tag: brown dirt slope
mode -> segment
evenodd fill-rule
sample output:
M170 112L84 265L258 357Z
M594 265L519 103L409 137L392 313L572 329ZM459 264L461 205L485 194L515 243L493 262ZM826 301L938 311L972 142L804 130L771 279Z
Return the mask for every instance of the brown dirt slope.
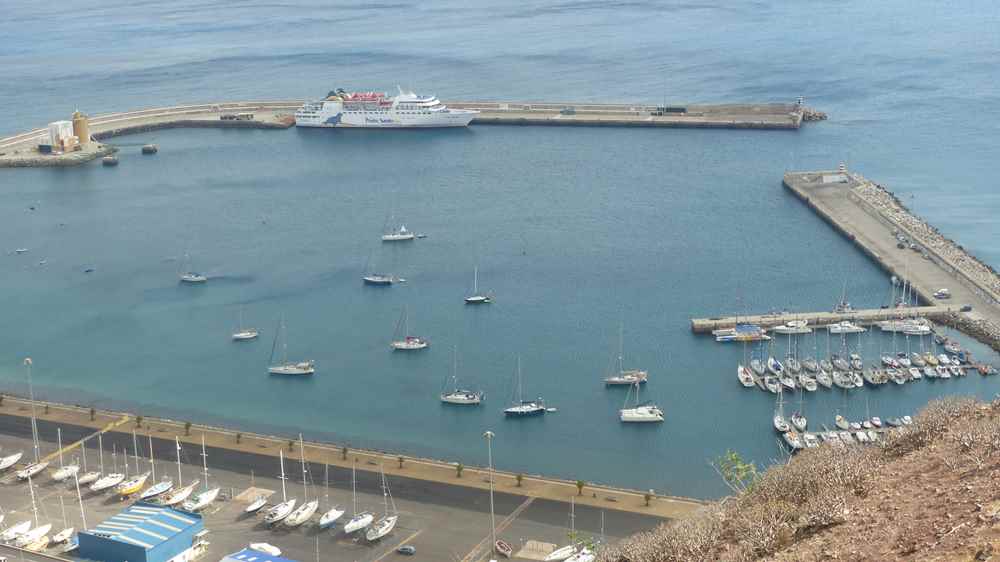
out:
M601 562L668 562L769 560L777 562L840 561L1000 561L1000 398L989 405L967 399L950 399L931 403L915 419L914 425L894 432L881 445L846 449L826 446L800 454L788 464L773 467L757 477L745 489L691 517L629 538L601 553Z

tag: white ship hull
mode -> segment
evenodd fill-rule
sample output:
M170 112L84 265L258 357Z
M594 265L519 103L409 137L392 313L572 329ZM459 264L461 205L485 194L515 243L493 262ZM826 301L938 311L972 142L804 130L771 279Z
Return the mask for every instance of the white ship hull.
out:
M323 100L305 103L295 114L296 127L343 128L429 128L466 127L479 112L474 110L449 109L433 96L418 96L411 92L401 92L393 98L376 92L350 93L338 90Z

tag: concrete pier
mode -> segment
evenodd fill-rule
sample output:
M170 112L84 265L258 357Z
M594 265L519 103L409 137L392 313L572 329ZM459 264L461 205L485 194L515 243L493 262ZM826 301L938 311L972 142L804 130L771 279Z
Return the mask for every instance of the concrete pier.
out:
M949 315L958 311L958 306L921 306L897 309L865 309L846 312L815 312L750 315L704 318L692 318L691 323L692 331L696 333L706 333L717 329L734 327L738 323L750 323L766 328L782 325L793 320L805 320L811 328L823 327L847 320L859 325L870 325L887 320L922 317L934 320L943 320Z
M445 102L452 107L478 110L481 114L472 121L473 125L595 126L688 128L795 130L805 121L826 117L822 114L797 103L698 105L661 107L641 104L624 104L496 102L456 102ZM158 108L93 116L89 121L91 136L96 142L118 136L176 127L199 127L283 129L294 125L293 113L303 104L305 100L279 100L271 101L223 102ZM57 155L44 155L38 152L37 145L47 137L47 129L42 128L0 139L0 167L57 166L77 165L110 153L113 149L97 142L81 151ZM222 120L221 115L241 112L253 113L254 118L248 121Z
M783 185L811 208L839 232L857 244L860 249L891 274L906 280L925 303L957 309L963 306L972 307L970 312L947 311L937 316L941 321L961 330L1000 351L1000 278L990 268L910 212L888 191L858 174L841 169L833 171L789 172L784 175ZM951 299L936 299L934 292L943 288L950 289Z

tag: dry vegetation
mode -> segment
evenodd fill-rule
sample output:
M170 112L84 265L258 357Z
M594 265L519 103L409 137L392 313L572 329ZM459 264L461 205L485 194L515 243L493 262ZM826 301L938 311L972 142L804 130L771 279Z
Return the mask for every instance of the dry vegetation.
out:
M689 519L672 523L632 537L603 551L600 562L666 562L780 560L990 560L993 540L1000 546L1000 402L985 404L968 399L947 399L930 403L910 425L892 433L880 446L838 448L826 446L804 452L787 464L776 466L733 487L738 492Z

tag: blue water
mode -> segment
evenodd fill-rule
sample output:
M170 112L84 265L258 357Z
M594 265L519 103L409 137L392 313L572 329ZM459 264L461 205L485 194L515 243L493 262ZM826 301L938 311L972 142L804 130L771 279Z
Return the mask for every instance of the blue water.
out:
M1000 266L994 165L1000 106L993 68L1000 52L999 10L992 2L970 2L959 8L927 2L766 3L539 2L502 4L475 2L358 4L305 2L80 3L69 16L63 7L13 1L0 22L0 132L34 128L79 108L91 114L188 102L316 97L335 87L391 90L395 84L453 99L568 100L671 102L789 101L801 95L832 118L795 132L472 127L468 130L406 132L177 130L117 139L123 149L119 168L6 170L0 173L0 236L4 252L27 246L29 254L0 256L0 385L23 392L22 357L32 355L42 397L344 441L473 464L486 462L481 431L494 429L499 467L709 498L725 491L705 462L731 448L762 464L780 455L769 426L772 397L740 388L733 375L743 350L689 334L689 317L778 308L826 310L846 288L855 305L876 306L889 299L886 275L779 186L782 171L847 165L891 187L940 229L995 266ZM887 416L910 412L934 397L954 393L993 396L1000 382L975 375L959 381L929 381L842 396L829 390L805 397L806 414L828 425L836 411ZM651 370L644 394L664 406L668 422L655 427L623 427L615 418L625 393L601 387L624 320L627 364ZM316 359L319 371L311 380L279 380L264 374L279 316L288 323L290 357ZM560 411L537 420L503 420L517 354L522 361L528 397L543 396ZM479 409L444 408L437 399L457 346L462 379L487 391L487 403ZM433 341L424 354L392 354L386 345L405 306L414 332ZM377 237L389 213L428 238L406 245L382 246ZM369 263L409 279L387 290L364 288L359 278ZM204 287L178 286L175 276L183 253L213 279ZM475 309L461 304L478 264L481 285L497 294L496 304ZM240 305L263 337L245 346L229 342ZM880 335L860 340L868 357L890 348L893 341ZM161 145L154 158L137 154L144 141ZM825 335L798 345L825 352ZM972 343L980 358L997 359Z

